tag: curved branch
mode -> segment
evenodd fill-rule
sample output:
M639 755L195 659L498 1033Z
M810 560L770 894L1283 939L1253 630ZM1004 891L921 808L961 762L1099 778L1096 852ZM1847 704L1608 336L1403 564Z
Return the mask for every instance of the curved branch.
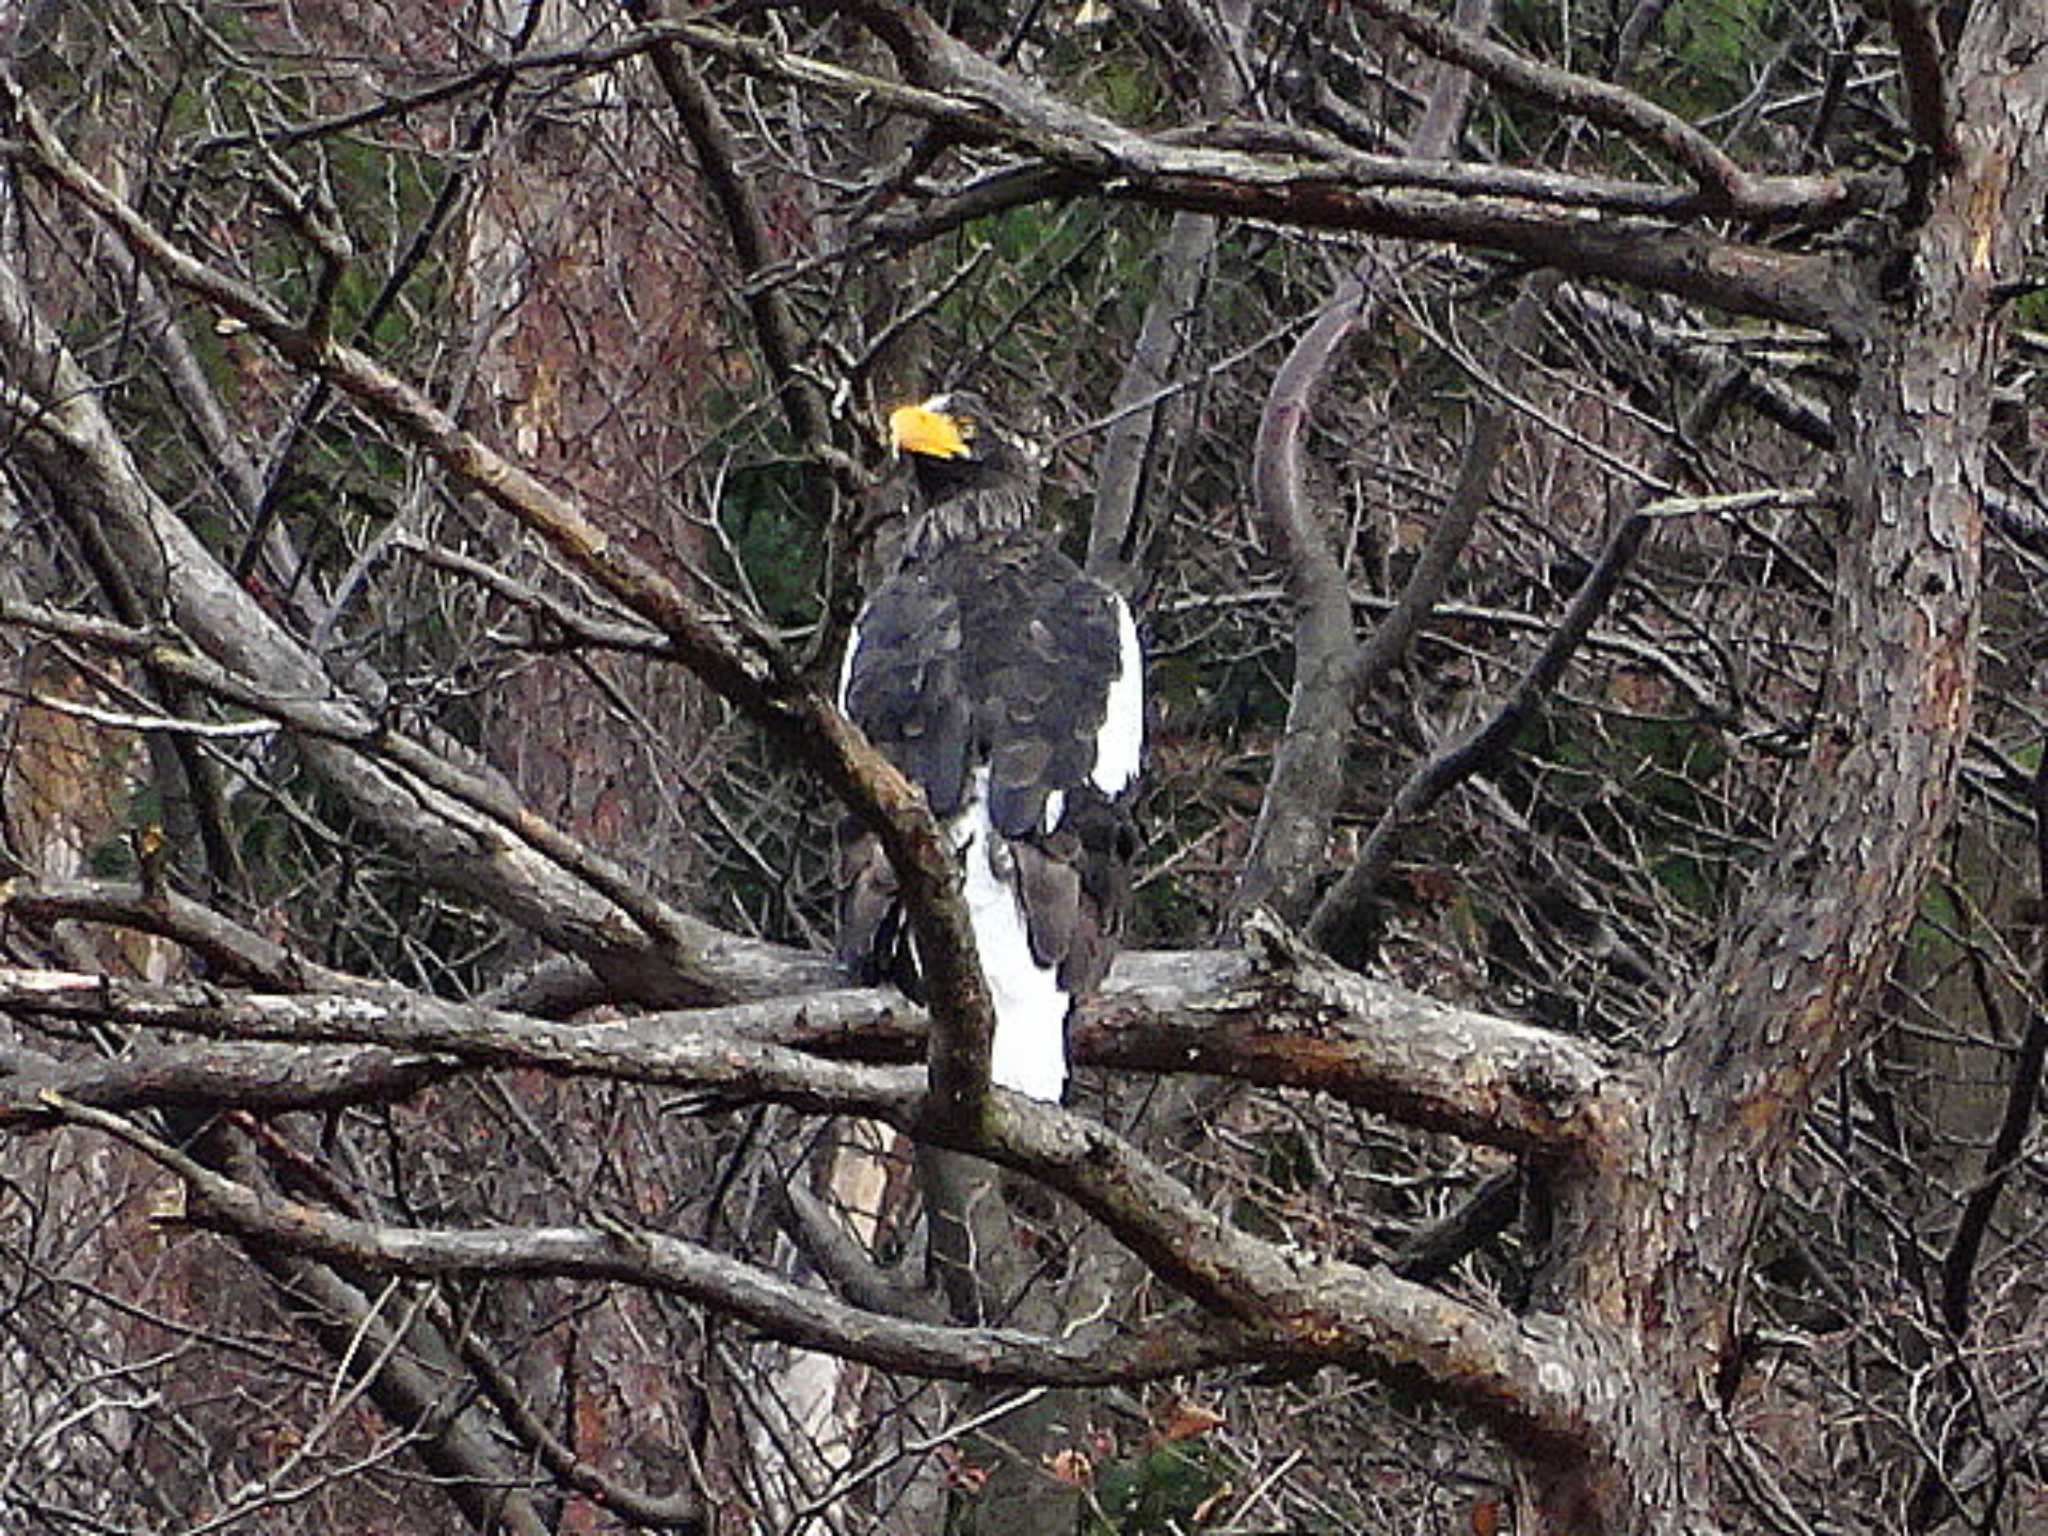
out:
M1303 916L1342 799L1343 777L1328 768L1348 756L1355 708L1408 646L1437 600L1484 504L1505 425L1498 407L1481 407L1461 470L1457 491L1436 524L1399 601L1362 648L1353 627L1346 577L1327 529L1306 496L1301 441L1311 401L1326 380L1343 340L1370 320L1384 275L1383 254L1369 249L1276 374L1259 425L1253 471L1254 498L1287 571L1288 593L1295 607L1294 677L1286 726L1266 784L1251 843L1224 918L1232 928L1258 905L1269 902L1290 922ZM1418 157L1441 157L1456 143L1472 78L1460 68L1440 68L1409 150ZM1459 27L1482 30L1491 14L1491 0L1463 0L1455 17ZM1511 326L1509 359L1520 356L1511 328L1534 329L1524 301L1518 300Z
M917 790L834 706L806 682L769 633L746 618L705 609L630 547L593 523L580 503L501 456L414 387L356 348L300 326L252 286L207 266L164 236L72 157L19 86L0 77L0 85L30 143L34 168L115 228L146 265L250 327L291 363L326 379L468 486L545 540L558 556L667 635L677 655L709 686L815 771L877 832L900 879L930 995L955 1027L934 1033L934 1112L967 1124L977 1116L988 1090L987 1060L994 1016L958 887L956 860ZM45 416L84 413L77 425L105 469L119 464L124 491L149 511L150 541L176 552L183 579L224 576L188 528L162 510L112 437L76 364L46 334L41 369L68 369L74 388L48 390L49 402L25 412L31 440L48 431ZM309 660L296 656L278 671L309 697L330 692ZM271 651L291 643L259 620ZM635 949L642 965L662 958ZM521 894L500 886L501 901Z
M1032 1168L1095 1213L1114 1215L1119 1236L1164 1277L1223 1315L1126 1336L1102 1328L1055 1340L1004 1328L937 1326L874 1313L666 1234L609 1223L593 1228L410 1229L357 1220L267 1196L198 1162L122 1118L46 1091L43 1106L54 1116L107 1133L178 1174L188 1189L187 1221L231 1234L251 1250L302 1254L353 1268L420 1277L484 1275L594 1279L658 1289L742 1318L773 1338L903 1373L1001 1385L1091 1385L1149 1380L1230 1364L1345 1365L1397 1380L1427 1381L1480 1419L1527 1439L1568 1441L1602 1378L1587 1368L1613 1352L1610 1340L1554 1319L1541 1330L1467 1306L1377 1268L1369 1269L1249 1236L1198 1204L1179 1184L1100 1126L1006 1097L994 1105L1003 1161Z
M1608 1054L1567 1036L1443 1004L1348 972L1255 919L1252 950L1125 955L1103 994L1086 1005L1076 1042L1079 1060L1131 1071L1196 1072L1316 1091L1431 1129L1555 1158L1588 1154L1610 1135L1607 1116L1633 1090ZM907 1130L925 1132L914 1072L849 1064L845 1054L913 1060L924 1030L921 1013L892 992L876 989L827 992L723 1008L646 1014L628 1021L584 1025L545 1021L388 988L297 994L227 992L201 985L152 985L78 973L0 968L0 1007L84 1022L121 1022L231 1039L366 1045L448 1058L475 1067L520 1067L777 1101L819 1113L869 1113ZM969 1138L952 1135L947 1144L979 1151Z
M1344 761L1351 734L1358 652L1347 580L1323 521L1305 490L1301 446L1312 397L1326 376L1339 345L1362 323L1372 299L1360 266L1278 368L1261 414L1252 474L1255 501L1286 574L1285 584L1294 612L1294 675L1285 730L1271 769L1249 849L1224 919L1232 928L1259 905L1273 900L1284 917L1297 917L1302 883L1320 864L1341 793L1342 779L1330 766Z
M1334 139L1290 130L1279 152L1259 153L1186 143L1186 135L1146 135L1046 95L967 48L914 8L869 3L851 8L894 49L910 83L864 73L707 23L671 22L647 34L718 56L756 77L849 96L945 125L967 140L999 143L1042 163L1005 172L1000 186L983 186L969 204L935 213L932 204L909 224L921 238L1001 208L1080 191L1172 209L1506 250L1538 265L1635 282L1728 309L1826 329L1856 329L1865 310L1848 258L1783 252L1670 227L1670 220L1701 213L1759 223L1826 223L1880 205L1890 183L1868 176L1724 177L1705 192L1552 180L1528 182L1531 172L1493 172L1359 154ZM1593 218L1602 205L1634 207L1658 219ZM1632 97L1646 133L1659 109ZM1542 190L1577 206L1546 206L1528 196ZM1719 152L1685 152L1704 170Z
M638 1286L691 1300L744 1320L773 1339L912 1375L1004 1385L1042 1383L1092 1385L1153 1380L1227 1364L1284 1360L1300 1354L1300 1345L1283 1334L1215 1326L1154 1328L1135 1338L1097 1329L1086 1335L1053 1340L1013 1329L932 1325L869 1311L698 1245L657 1232L610 1223L595 1227L414 1229L352 1219L267 1195L218 1173L123 1118L47 1092L43 1107L58 1119L103 1131L176 1173L187 1186L186 1222L233 1236L248 1247L309 1256L345 1267L414 1277L505 1276L593 1279Z
M693 1492L657 1496L613 1479L561 1438L532 1405L522 1385L467 1327L450 1329L452 1346L482 1393L524 1447L563 1485L580 1491L636 1528L682 1531L688 1536L701 1536L707 1528L703 1503Z
M1583 212L1531 205L1516 178L1528 175L1358 154L1336 140L1299 130L1284 130L1275 153L1191 146L1184 135L1144 135L1047 95L987 61L911 7L869 3L852 8L889 43L914 86L853 75L711 27L680 27L682 42L724 54L742 68L814 87L858 92L889 107L948 122L965 136L1004 144L1049 166L1009 189L1030 198L1081 184L1105 196L1179 209L1270 220L1303 228L1338 228L1509 250L1533 263L1636 281L1742 312L1771 315L1826 329L1856 318L1834 258L1793 255L1671 230L1667 222L1592 220ZM1588 104L1682 146L1690 168L1717 171L1699 195L1661 188L1659 210L1668 220L1702 212L1758 221L1832 221L1883 199L1888 184L1862 177L1766 177L1719 174L1724 156L1692 128L1627 92L1586 80ZM1562 75L1575 90L1582 77Z
M1410 10L1393 0L1361 0L1361 10L1389 24L1431 55L1461 66L1499 89L1528 98L1618 132L1666 156L1713 195L1716 213L1755 198L1759 183L1777 178L1754 178L1706 136L1683 119L1622 86L1539 63L1476 34Z

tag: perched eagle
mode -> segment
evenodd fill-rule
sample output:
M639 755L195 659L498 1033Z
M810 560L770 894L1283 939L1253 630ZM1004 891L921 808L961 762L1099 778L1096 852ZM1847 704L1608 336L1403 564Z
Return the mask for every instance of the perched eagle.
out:
M1137 840L1129 810L1140 765L1145 708L1139 640L1129 608L1117 591L1081 571L1037 523L1036 469L1022 448L993 424L979 399L961 391L898 408L889 419L893 449L912 464L913 521L898 569L868 600L850 638L840 684L840 706L923 792L961 858L965 900L995 1010L992 1081L1040 1099L1058 1101L1066 1083L1066 1029L1072 1000L1097 986L1116 951ZM875 838L856 827L842 841L841 952L863 975L916 987L914 960L895 878Z

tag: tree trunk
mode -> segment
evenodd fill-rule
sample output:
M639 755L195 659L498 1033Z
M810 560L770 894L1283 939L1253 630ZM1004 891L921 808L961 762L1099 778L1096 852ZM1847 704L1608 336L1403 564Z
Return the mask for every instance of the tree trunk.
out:
M1740 1371L1738 1309L1746 1254L1816 1089L1873 1026L1872 1001L1912 920L1952 810L1975 684L1984 475L2000 336L1999 286L2020 279L2048 173L2031 149L2048 96L2042 20L2029 3L1980 7L1960 42L1953 78L1961 83L1955 159L1936 170L1923 223L1904 232L1894 258L1868 274L1867 311L1844 319L1859 373L1837 417L1845 463L1830 664L1802 778L1770 861L1741 904L1706 982L1677 1015L1673 1050L1647 1068L1638 1101L1651 1111L1640 1123L1613 1126L1614 1158L1554 1177L1556 1258L1538 1290L1538 1305L1584 1322L1611 1342L1589 1347L1580 1391L1589 1423L1584 1458L1524 1458L1533 1532L1699 1532L1718 1529L1710 1447Z

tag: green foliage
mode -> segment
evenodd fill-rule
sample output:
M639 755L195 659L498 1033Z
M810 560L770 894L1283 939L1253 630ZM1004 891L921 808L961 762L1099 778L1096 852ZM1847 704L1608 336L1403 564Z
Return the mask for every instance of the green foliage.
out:
M1061 93L1089 110L1130 126L1146 126L1179 107L1172 83L1161 75L1158 58L1122 20L1121 13L1107 24L1087 28L1061 27L1050 33L1044 59L1046 77L1057 82Z
M2024 294L2014 301L2012 309L2017 325L2023 328L2038 330L2048 326L2048 289L2037 289Z
M1098 1469L1092 1506L1086 1524L1087 1536L1176 1536L1195 1527L1195 1514L1231 1482L1225 1460L1203 1439L1162 1442L1127 1460L1108 1463Z
M1602 717L1596 730L1570 711L1552 709L1523 729L1514 776L1526 778L1540 822L1572 816L1616 852L1639 849L1658 884L1677 901L1701 916L1711 915L1721 896L1712 861L1704 852L1714 816L1711 793L1729 758L1726 745L1715 731L1684 719Z
M1657 39L1662 53L1654 77L1645 83L1652 94L1681 115L1697 119L1733 107L1751 91L1755 71L1772 50L1772 39L1782 35L1779 0L1697 0L1667 9Z
M1967 919L1957 906L1953 892L1942 882L1934 881L1923 891L1915 918L1908 932L1906 953L1914 964L1932 969L1956 957L1959 952L1956 936L1967 928Z
M773 623L790 628L815 622L819 615L823 549L822 533L813 526L802 499L801 467L792 460L780 460L735 470L727 480L719 515L731 555L716 562L721 579L738 573Z

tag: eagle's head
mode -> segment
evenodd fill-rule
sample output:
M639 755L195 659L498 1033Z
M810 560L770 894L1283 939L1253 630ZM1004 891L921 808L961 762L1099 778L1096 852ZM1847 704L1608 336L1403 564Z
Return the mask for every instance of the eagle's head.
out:
M928 505L965 493L993 489L1007 482L1028 482L1033 467L1025 449L994 422L987 404L976 394L957 390L896 408L889 417L892 451L909 460Z

